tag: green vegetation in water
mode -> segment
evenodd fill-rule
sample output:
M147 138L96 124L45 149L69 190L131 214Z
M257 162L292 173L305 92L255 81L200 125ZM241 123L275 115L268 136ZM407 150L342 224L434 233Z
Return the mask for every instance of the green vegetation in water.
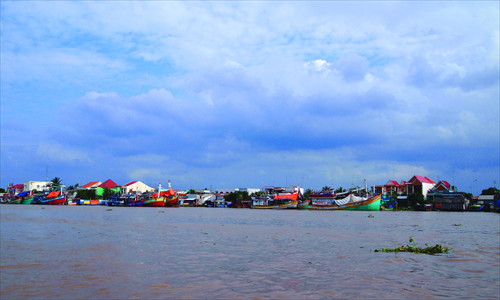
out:
M452 224L452 226L462 226L462 224Z
M414 241L412 237L410 237L409 240L410 243L413 243L413 245L410 245L398 247L390 249L389 248L377 249L373 251L376 252L410 252L415 253L430 254L432 255L440 253L447 253L449 252L449 248L441 246L442 245L437 244L434 246L427 246L427 244L424 244L428 247L424 248L419 248Z
M105 211L112 211L112 209L108 209Z
M370 215L369 213L368 218L374 218L374 217L371 213Z

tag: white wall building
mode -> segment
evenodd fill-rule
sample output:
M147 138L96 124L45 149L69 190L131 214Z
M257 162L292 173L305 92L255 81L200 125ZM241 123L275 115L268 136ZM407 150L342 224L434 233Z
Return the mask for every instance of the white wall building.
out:
M127 194L130 192L140 193L149 192L154 192L155 188L154 187L150 187L147 185L139 181L133 181L121 186L120 192L123 194Z
M24 191L30 191L34 190L41 191L46 191L50 189L50 184L51 186L52 182L34 181L25 181L24 184Z

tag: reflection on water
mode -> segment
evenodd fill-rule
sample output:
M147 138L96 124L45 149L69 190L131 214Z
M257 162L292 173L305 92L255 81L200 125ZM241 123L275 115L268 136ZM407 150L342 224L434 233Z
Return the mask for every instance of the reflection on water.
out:
M500 298L500 215L491 213L387 212L370 212L375 218L367 218L369 212L343 211L330 212L301 210L269 211L244 209L198 208L136 208L116 207L109 211L104 207L62 206L2 206L0 210L0 298L112 298L116 299L185 298L267 298L290 299L357 298ZM435 256L406 253L374 253L374 249L406 245L411 235L419 246L439 244L452 248L451 253Z

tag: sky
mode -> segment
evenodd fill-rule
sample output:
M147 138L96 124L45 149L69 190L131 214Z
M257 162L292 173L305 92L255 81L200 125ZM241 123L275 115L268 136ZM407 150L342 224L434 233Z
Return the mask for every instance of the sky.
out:
M110 179L120 185L139 180L151 186L170 180L174 189L220 189L299 185L304 188L319 189L324 186L343 187L384 184L391 180L406 181L415 175L426 176L435 181L446 180L462 191L477 195L484 189L500 185L500 65L499 61L500 9L498 1L244 1L183 1L1 1L1 170L0 187L31 181L44 181L58 176L66 186Z

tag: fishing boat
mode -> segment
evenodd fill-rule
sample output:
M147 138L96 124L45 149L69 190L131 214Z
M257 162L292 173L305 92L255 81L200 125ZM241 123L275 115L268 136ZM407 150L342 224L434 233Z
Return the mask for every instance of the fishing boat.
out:
M35 203L37 204L50 205L64 205L66 201L66 196L59 191L52 191L44 197L39 198L35 199Z
M21 202L21 198L15 198L2 202L2 204L20 204Z
M32 195L30 196L21 198L20 204L28 205L31 204L34 199L34 196Z
M297 205L297 209L307 209L309 205L310 201L311 200L305 199L303 200L299 200Z
M292 194L288 194L276 195L272 197L268 195L266 195L255 197L252 200L250 204L250 208L257 209L284 209L297 208L298 203L299 201L297 199L298 193L294 193Z
M160 193L165 197L164 207L179 207L179 197L171 187L170 179L168 183L169 188L170 189L165 192Z
M142 206L145 207L163 207L165 206L165 202L168 200L166 196L165 195L170 191L166 191L162 192L161 189L161 182L159 185L158 191L157 193L149 194L148 193L144 194Z
M357 210L372 211L376 211L380 210L381 194L375 195L371 197L367 198L363 197L358 197L351 193L350 195L342 199L335 199L332 197L331 199L327 199L323 196L318 202L317 198L311 197L311 202L308 207L308 209L317 210Z

